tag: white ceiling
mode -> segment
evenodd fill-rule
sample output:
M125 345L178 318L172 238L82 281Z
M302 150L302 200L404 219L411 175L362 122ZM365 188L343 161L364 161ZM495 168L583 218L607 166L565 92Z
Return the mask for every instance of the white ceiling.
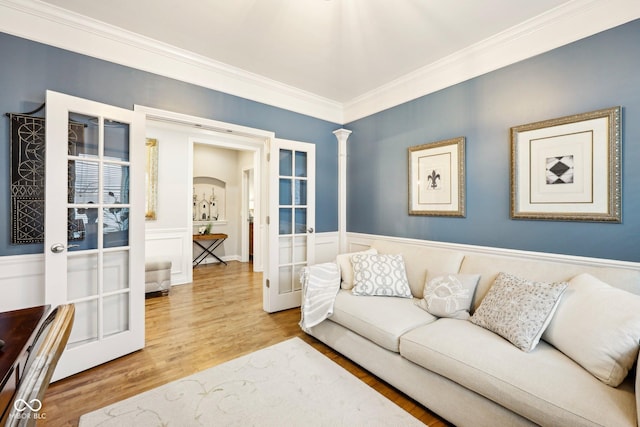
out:
M640 1L634 0L236 0L0 0L0 30L94 56L132 66L341 123L366 115L640 17ZM174 64L163 64L171 56Z
M46 0L46 2L153 39L172 45L338 102L347 102L400 77L557 7L568 0L270 0L121 0L99 1L77 0Z

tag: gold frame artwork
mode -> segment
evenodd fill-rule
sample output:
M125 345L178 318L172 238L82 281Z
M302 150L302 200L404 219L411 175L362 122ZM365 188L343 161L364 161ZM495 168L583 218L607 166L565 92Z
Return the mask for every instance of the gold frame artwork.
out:
M622 161L621 132L621 106L518 126L511 128L511 219L520 219L607 222L621 223L621 165Z
M465 217L465 137L458 137L408 148L409 186L409 215L441 216L454 217Z
M145 146L145 156L146 160L145 171L145 182L146 186L145 203L145 220L156 220L157 200L158 170L158 140L151 138L147 138Z

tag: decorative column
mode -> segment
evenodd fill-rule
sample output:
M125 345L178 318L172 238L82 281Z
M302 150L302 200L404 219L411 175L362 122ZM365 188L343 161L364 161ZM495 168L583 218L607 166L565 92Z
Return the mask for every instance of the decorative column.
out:
M338 181L339 185L338 192L339 197L338 206L339 213L338 220L338 233L339 237L338 246L339 253L343 253L347 252L347 173L347 141L352 131L345 129L339 129L333 132L338 141L338 152L339 156L338 161L339 170Z

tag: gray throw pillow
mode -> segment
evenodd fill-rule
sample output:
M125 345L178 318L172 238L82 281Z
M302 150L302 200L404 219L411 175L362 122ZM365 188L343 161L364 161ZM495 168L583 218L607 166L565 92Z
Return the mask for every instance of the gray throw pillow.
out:
M447 274L434 277L429 277L425 285L423 299L417 300L416 305L435 316L461 319L465 320L470 317L469 311L476 288L480 278L480 274Z

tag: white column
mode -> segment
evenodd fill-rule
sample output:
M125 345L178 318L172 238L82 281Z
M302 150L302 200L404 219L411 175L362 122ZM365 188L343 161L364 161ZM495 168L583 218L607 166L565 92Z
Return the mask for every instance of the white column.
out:
M339 199L338 203L339 215L338 219L339 253L343 253L347 251L347 240L346 236L347 230L347 141L352 131L345 129L339 129L333 132L338 141L338 149L339 159L338 157L339 175L338 179L339 181Z

